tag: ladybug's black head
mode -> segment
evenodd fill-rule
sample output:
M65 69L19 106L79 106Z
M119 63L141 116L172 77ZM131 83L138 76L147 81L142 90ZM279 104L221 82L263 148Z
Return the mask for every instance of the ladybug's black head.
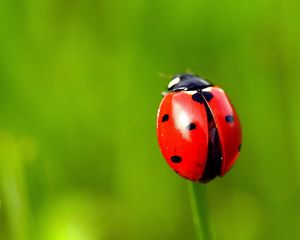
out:
M204 80L194 75L190 74L178 74L176 75L175 75L168 85L168 90L171 91L181 91L196 90L200 90L207 87L211 86L213 85Z

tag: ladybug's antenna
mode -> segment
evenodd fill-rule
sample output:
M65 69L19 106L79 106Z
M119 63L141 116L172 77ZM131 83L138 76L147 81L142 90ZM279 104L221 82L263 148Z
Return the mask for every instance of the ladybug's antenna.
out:
M189 74L195 75L191 68L190 67L186 68L186 71L185 72Z
M160 73L159 72L159 77L167 79L172 79L173 77L174 76L170 74Z

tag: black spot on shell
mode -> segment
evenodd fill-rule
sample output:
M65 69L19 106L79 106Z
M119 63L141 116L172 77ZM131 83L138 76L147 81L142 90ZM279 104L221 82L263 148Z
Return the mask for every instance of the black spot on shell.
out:
M171 157L171 161L174 163L180 163L182 160L183 159L179 156L175 155Z
M207 102L208 102L213 98L213 94L209 92L205 92L204 90L203 95Z
M234 122L234 117L231 115L227 115L225 118L226 122L230 123Z
M191 123L186 127L187 129L188 130L192 130L196 129L196 124L195 123Z
M241 143L238 148L239 153L241 150Z
M162 117L162 122L168 121L169 120L169 116L170 115L166 114Z
M197 102L202 103L203 103L203 97L201 93L200 92L196 92L196 93L192 95L192 99Z

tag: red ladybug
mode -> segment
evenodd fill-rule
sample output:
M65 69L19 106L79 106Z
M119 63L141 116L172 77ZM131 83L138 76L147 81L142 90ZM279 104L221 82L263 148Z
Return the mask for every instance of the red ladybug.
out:
M170 82L168 86L168 92L163 98L158 110L157 119L157 136L161 151L168 164L177 173L183 177L194 181L207 182L218 176L222 176L232 167L239 155L241 147L241 128L239 119L237 114L224 91L220 88L196 76L189 74L181 74L175 76Z

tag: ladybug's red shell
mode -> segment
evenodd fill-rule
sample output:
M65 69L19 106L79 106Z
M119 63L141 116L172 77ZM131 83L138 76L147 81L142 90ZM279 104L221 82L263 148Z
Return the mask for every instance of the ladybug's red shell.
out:
M171 167L182 176L192 180L198 180L204 171L206 159L208 143L208 126L206 112L204 105L192 100L192 95L185 91L180 92L173 92L165 96L160 106L157 121L157 131L159 144L163 155Z
M238 117L234 109L226 95L222 89L218 87L208 87L201 90L185 91L173 91L164 96L159 108L157 118L157 133L159 145L162 153L168 164L180 175L185 178L195 181L199 180L205 182L212 179L205 179L211 163L212 154L220 153L219 161L220 165L219 171L215 175L224 175L231 167L238 157L241 144L241 129ZM210 130L216 130L217 144L213 145L210 144L212 134ZM219 150L212 149L219 145Z
M221 176L223 176L232 166L236 160L238 158L241 146L241 128L239 119L237 114L235 110L225 93L221 88L217 87L210 87L202 91L204 92L210 92L213 96L209 102L207 103L213 115L219 133L222 151L222 157L223 155L221 170Z

